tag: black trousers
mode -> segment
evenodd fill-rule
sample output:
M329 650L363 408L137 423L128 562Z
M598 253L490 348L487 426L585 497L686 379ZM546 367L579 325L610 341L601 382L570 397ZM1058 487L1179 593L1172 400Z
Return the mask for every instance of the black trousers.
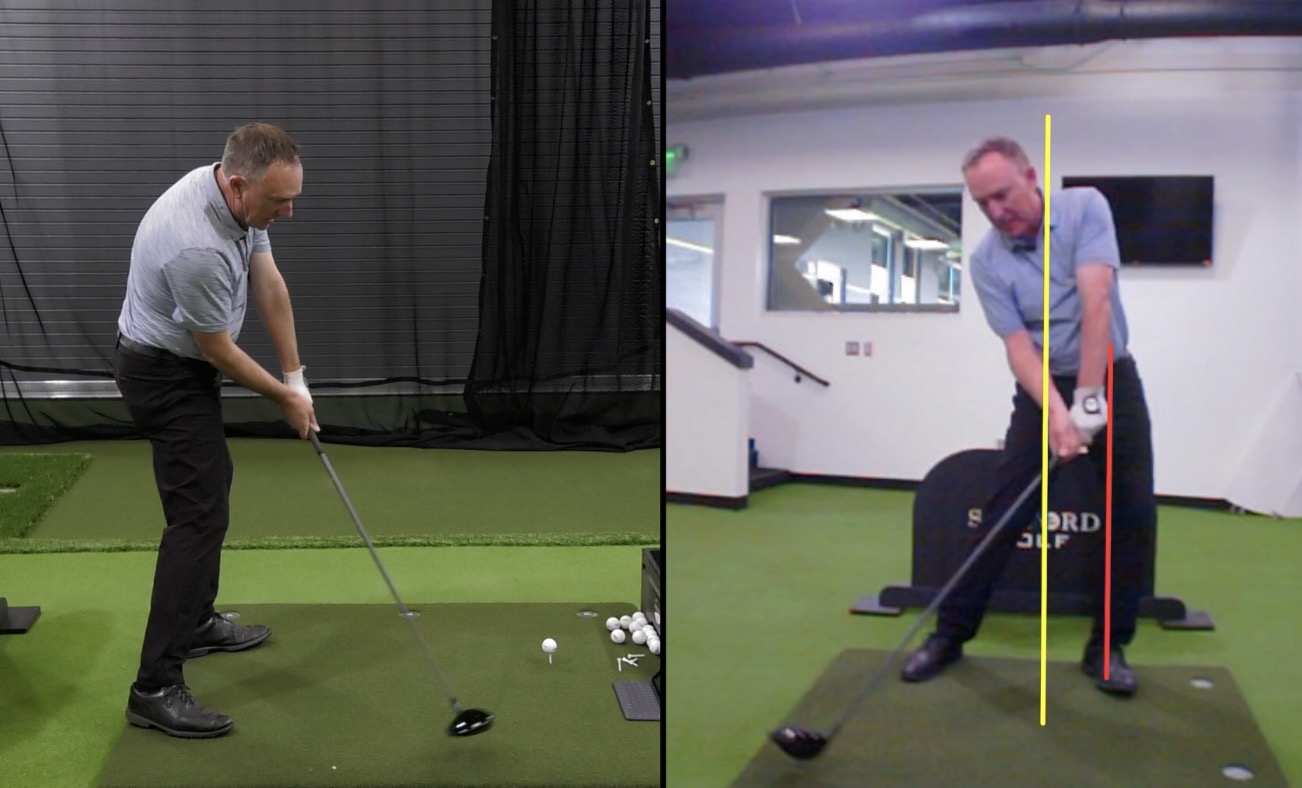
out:
M115 379L134 422L152 445L154 474L166 521L158 552L150 608L136 684L144 692L183 682L183 662L198 624L213 616L219 581L221 549L229 524L229 495L234 468L225 439L221 408L221 373L207 362L179 357L163 351L127 349L119 344L115 356Z
M1112 420L1092 441L1088 456L1071 460L1094 464L1101 490L1105 489L1107 432L1113 430L1113 453L1111 643L1127 645L1134 637L1144 568L1155 542L1156 516L1150 419L1141 381L1133 358L1114 361ZM937 635L961 642L975 637L992 594L1022 533L1034 523L1040 507L1040 494L1032 494L938 610ZM981 525L973 534L968 553L984 538L1041 470L1041 410L1029 393L1019 385L1013 399L1013 410L999 469L997 491L983 510ZM1104 566L1100 562L1094 594L1094 625L1089 644L1102 644L1104 632ZM1069 404L1076 385L1075 376L1054 377L1053 382Z

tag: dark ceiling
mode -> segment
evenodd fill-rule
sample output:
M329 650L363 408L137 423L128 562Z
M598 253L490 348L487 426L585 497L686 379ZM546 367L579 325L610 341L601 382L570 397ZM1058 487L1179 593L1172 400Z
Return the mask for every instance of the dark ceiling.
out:
M667 79L681 79L747 70L863 58L1008 47L1084 44L1110 39L1226 35L1302 35L1302 2L1296 0L1067 0L665 0L665 55Z

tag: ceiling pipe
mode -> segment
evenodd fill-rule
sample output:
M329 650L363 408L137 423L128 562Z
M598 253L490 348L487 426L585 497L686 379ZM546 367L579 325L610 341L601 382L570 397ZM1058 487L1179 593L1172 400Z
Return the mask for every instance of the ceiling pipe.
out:
M790 22L779 25L693 28L675 24L671 5L666 40L666 77L675 79L840 60L984 49L1080 44L1119 39L1214 36L1302 36L1302 3L1295 0L1249 0L1241 3L1216 0L1029 0L1022 2L995 2L925 11L910 17L856 22ZM804 19L816 18L817 0L799 0Z

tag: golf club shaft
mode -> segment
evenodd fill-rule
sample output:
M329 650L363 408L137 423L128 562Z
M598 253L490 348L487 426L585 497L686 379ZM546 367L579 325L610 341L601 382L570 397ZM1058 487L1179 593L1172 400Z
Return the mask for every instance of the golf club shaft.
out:
M373 543L355 510L344 488L330 462L316 434L309 430L309 436L313 445L326 468L358 531L390 591L432 671L444 689L451 702L452 707L458 712L462 710L451 685L446 676L440 668L428 644L417 627L409 609L402 600Z
M889 673L902 652L911 642L930 617L940 607L970 568L984 553L989 546L1030 496L1040 485L1044 478L1038 473L1009 508L940 590L908 631L899 644L869 679L843 712L829 732L827 739L834 738L860 704L872 694ZM1060 463L1058 456L1052 456L1047 471L1052 472Z

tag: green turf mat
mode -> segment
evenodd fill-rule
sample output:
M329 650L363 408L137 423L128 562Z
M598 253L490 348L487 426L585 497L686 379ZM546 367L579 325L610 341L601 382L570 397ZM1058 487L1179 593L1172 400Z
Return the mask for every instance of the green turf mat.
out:
M210 655L187 663L186 680L201 701L230 715L237 721L233 733L215 740L182 740L126 725L99 779L99 786L598 786L654 786L660 784L660 724L624 721L613 686L616 680L651 679L660 661L641 647L611 643L603 621L633 611L627 603L507 604L410 604L420 615L417 621L464 706L487 709L498 715L493 730L470 738L452 738L445 732L455 713L394 605L250 605L239 608L240 621L265 623L274 629L269 643L244 653ZM637 668L617 668L616 658L631 653L645 653ZM539 646L546 636L559 642L551 665ZM579 616L586 609L599 615Z
M66 490L72 486L90 463L92 458L89 454L49 453L11 453L0 454L0 538L24 538Z
M1134 666L1142 684L1134 698L1117 698L1100 693L1075 663L1050 662L1046 672L1047 696L1046 726L1039 725L1039 660L969 656L930 682L912 685L890 679L861 705L821 755L809 761L795 761L766 740L733 786L737 788L756 786L962 786L1109 788L1134 785L1149 788L1193 788L1243 784L1275 788L1289 785L1229 672L1219 667ZM773 721L827 732L869 675L888 656L882 651L849 648L837 657L785 721ZM1223 774L1225 767L1248 768L1256 776L1242 783Z
M485 545L572 546L660 543L660 452L508 452L325 445L326 451L367 530L379 545L426 546ZM356 531L325 469L310 444L295 440L233 439L229 442L236 467L228 543L231 548L339 547L359 544ZM45 552L155 550L164 520L153 481L149 444L143 441L100 441L60 445L60 452L73 448L98 458L74 488L65 493L27 540L0 539L0 552Z

